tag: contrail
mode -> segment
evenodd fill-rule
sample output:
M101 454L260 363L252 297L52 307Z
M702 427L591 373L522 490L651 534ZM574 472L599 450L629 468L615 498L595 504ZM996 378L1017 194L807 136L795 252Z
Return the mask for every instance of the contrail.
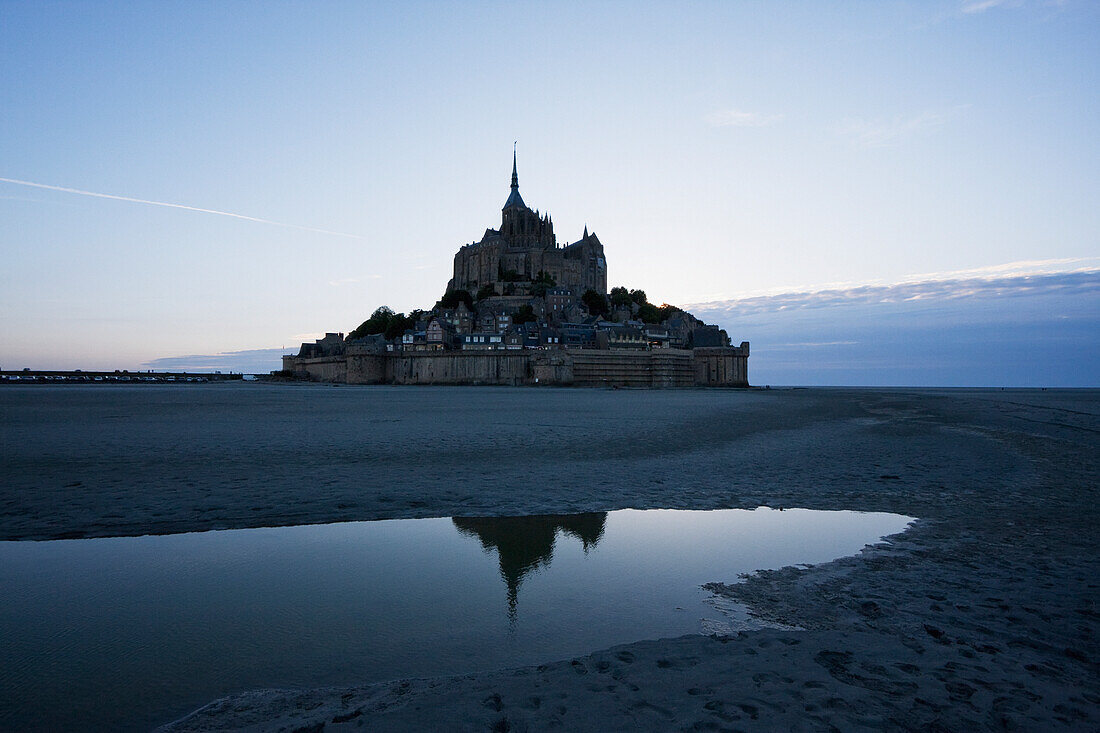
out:
M0 177L0 182L87 196L191 211L228 217L254 222L355 239L367 239L359 235L322 229L290 223L274 221L235 213L196 207L174 203L155 201L103 193L94 192L15 179Z

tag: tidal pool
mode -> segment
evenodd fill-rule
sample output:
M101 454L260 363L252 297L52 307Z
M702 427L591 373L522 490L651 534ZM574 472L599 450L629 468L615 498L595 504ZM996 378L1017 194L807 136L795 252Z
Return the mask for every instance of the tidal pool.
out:
M631 641L752 626L741 608L718 602L699 586L710 581L734 582L744 571L834 560L904 529L912 519L890 513L760 509L715 511L639 510L548 516L393 520L136 537L0 543L0 729L146 730L226 694L259 687L312 687L464 673L556 660Z

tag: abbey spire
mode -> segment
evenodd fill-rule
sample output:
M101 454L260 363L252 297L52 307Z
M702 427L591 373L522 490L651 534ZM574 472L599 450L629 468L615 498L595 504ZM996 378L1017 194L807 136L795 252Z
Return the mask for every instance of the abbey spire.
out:
M513 168L511 182L511 192L503 208L505 210L515 207L523 209L527 208L519 193L517 166L515 145L514 144L513 159Z
M585 229L585 236L579 241L559 247L550 213L530 209L519 193L517 149L514 145L512 165L510 193L502 209L499 228L487 228L480 241L462 247L455 257L454 274L448 288L478 293L492 287L498 295L520 295L553 280L557 287L573 291L575 295L590 290L606 295L606 265L602 245L594 234Z

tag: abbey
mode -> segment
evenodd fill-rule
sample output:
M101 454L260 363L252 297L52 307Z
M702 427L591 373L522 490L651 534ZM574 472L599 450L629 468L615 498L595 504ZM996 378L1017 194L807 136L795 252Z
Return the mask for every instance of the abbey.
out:
M728 334L716 325L709 325L676 305L650 303L643 289L607 288L607 268L603 245L585 226L581 240L559 247L551 218L529 208L520 197L515 153L510 193L502 209L500 229L486 229L481 241L463 246L454 257L454 272L441 298L429 309L398 313L385 306L377 307L368 319L349 334L332 333L283 357L282 377L359 384L472 384L589 385L645 387L747 387L748 342L732 347Z
M606 262L603 247L595 233L589 233L586 226L582 239L564 246L558 246L551 218L529 208L520 196L515 154L514 155L510 193L502 209L500 229L487 229L479 242L464 246L455 254L453 275L448 290L464 290L475 293L489 285L497 294L510 294L527 290L527 286L542 277L579 294L591 289L603 296L607 294Z

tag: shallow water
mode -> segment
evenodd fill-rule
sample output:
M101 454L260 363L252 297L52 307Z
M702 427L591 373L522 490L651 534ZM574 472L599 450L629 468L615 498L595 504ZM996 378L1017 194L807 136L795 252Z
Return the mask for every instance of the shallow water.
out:
M762 509L709 511L635 510L557 516L394 520L137 537L0 543L0 729L142 729L163 723L217 697L252 688L338 685L471 672L561 659L620 643L747 626L747 619L739 608L718 607L700 585L710 581L734 582L741 572L840 558L905 527L911 519L893 514Z

